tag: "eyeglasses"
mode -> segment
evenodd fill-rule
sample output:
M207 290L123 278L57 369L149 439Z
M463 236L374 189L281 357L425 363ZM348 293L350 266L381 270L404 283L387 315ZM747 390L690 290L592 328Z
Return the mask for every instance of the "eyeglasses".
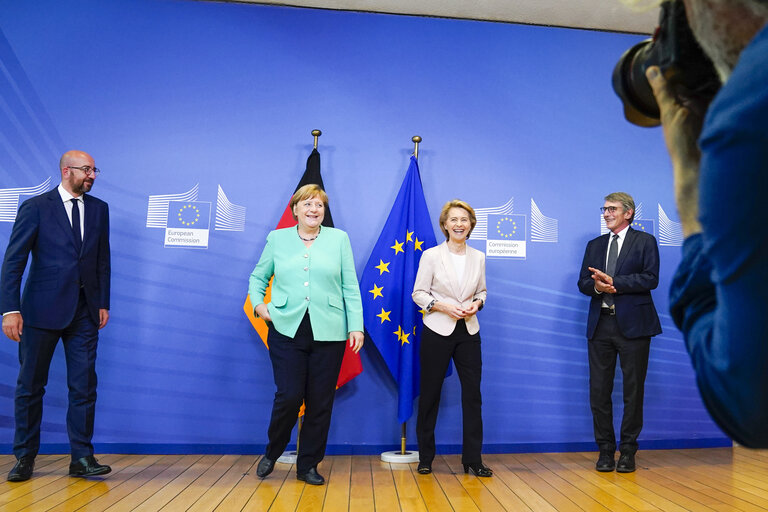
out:
M68 168L81 170L83 172L88 176L92 175L94 177L99 175L101 171L101 170L95 167L85 166L75 167L77 166L68 166Z
M615 213L618 209L618 207L614 206L609 206L607 207L600 207L600 209L601 213L605 213L608 212L612 214Z

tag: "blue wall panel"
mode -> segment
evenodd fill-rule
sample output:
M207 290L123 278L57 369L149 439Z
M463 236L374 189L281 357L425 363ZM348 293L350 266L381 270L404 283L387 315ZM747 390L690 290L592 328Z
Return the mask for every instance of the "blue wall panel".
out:
M606 192L625 190L633 194L657 239L664 228L661 283L654 295L665 333L653 340L646 392L646 420L640 446L692 446L728 442L703 410L682 340L667 314L667 288L680 254L670 170L660 131L629 126L610 87L610 73L620 53L639 40L638 36L493 23L176 0L39 0L34 3L0 0L0 189L56 186L58 156L69 147L88 150L103 170L92 193L111 204L113 260L112 318L101 336L98 362L99 394L95 442L102 451L260 451L264 446L273 388L269 356L242 312L249 274L300 175L311 147L310 129L319 128L323 173L337 226L350 233L359 275L383 226L406 169L413 134L424 136L419 158L426 198L433 217L448 198L461 197L485 215L513 199L507 213L526 216L526 259L488 258L489 303L482 313L485 450L592 449L592 425L588 402L585 328L588 299L577 292L576 281L586 241L600 234L599 207ZM369 453L399 443L396 388L373 344L363 351L364 373L338 392L329 442L331 453ZM208 249L163 248L164 228L147 227L151 196L188 193L212 207ZM66 396L63 354L57 352L46 397L43 440L52 451L67 442L64 424ZM0 446L9 449L12 433L12 401L17 365L16 346L6 339L0 346ZM460 391L456 375L446 380L436 435L442 450L454 450L461 441ZM241 231L214 230L219 187L230 203L246 209ZM544 241L533 234L536 209L557 225ZM0 221L0 243L5 246L13 224ZM486 241L474 236L473 245L484 250ZM409 440L415 442L414 420L409 422ZM620 419L620 384L614 397Z

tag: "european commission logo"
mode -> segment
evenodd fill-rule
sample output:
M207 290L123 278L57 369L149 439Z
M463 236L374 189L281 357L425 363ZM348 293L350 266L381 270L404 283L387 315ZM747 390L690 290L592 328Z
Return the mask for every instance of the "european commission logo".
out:
M207 248L211 226L212 202L198 201L199 184L196 184L193 188L186 192L176 194L154 195L149 196L148 203L146 228L165 228L164 248ZM214 231L237 231L241 232L245 230L246 207L231 203L219 184L216 202L214 227Z
M168 248L208 248L211 207L211 202L193 201L168 201L168 215L166 224L164 246Z
M523 259L526 257L526 246L527 220L525 215L519 214L489 214L487 218L486 255L492 257L501 257Z
M500 206L475 209L477 221L475 228L472 233L471 241L485 241L486 256L519 260L524 260L527 256L527 243L558 243L558 220L543 214L533 198L530 199L530 216L523 214L514 214L514 198L510 198L506 203Z

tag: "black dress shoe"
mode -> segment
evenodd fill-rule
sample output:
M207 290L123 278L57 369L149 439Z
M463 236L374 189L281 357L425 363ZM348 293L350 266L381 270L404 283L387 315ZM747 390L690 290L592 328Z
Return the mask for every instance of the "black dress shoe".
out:
M630 473L635 471L636 469L635 457L633 453L627 453L621 453L616 469L616 471L620 473Z
M261 458L258 464L256 473L259 478L264 478L270 474L274 470L275 461L267 458L266 456Z
M93 455L89 455L72 462L69 467L69 475L77 477L87 477L107 474L111 472L111 466L99 464Z
M463 464L464 472L473 474L479 477L491 477L493 473L491 469L482 463L476 463L474 464Z
M614 470L615 467L614 452L604 451L601 450L598 460L596 464L596 470L599 472L610 472Z
M21 457L10 471L6 479L11 482L19 482L29 480L33 474L34 464L34 457Z
M303 473L297 473L297 480L303 481L311 485L323 485L325 481L324 477L320 475L314 467Z
M424 463L420 462L418 465L417 469L417 473L425 475L427 474L431 474L432 472L431 464L429 463Z

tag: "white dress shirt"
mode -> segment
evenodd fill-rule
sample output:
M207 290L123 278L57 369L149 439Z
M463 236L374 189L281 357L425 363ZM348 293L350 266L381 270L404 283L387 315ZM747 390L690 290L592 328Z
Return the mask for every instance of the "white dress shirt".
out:
M59 184L58 191L62 199L69 221L71 227L72 223L72 212L73 206L71 200L75 198L78 202L79 215L80 219L81 240L84 240L84 224L85 212L83 194L77 197L73 196L64 188L62 184Z

